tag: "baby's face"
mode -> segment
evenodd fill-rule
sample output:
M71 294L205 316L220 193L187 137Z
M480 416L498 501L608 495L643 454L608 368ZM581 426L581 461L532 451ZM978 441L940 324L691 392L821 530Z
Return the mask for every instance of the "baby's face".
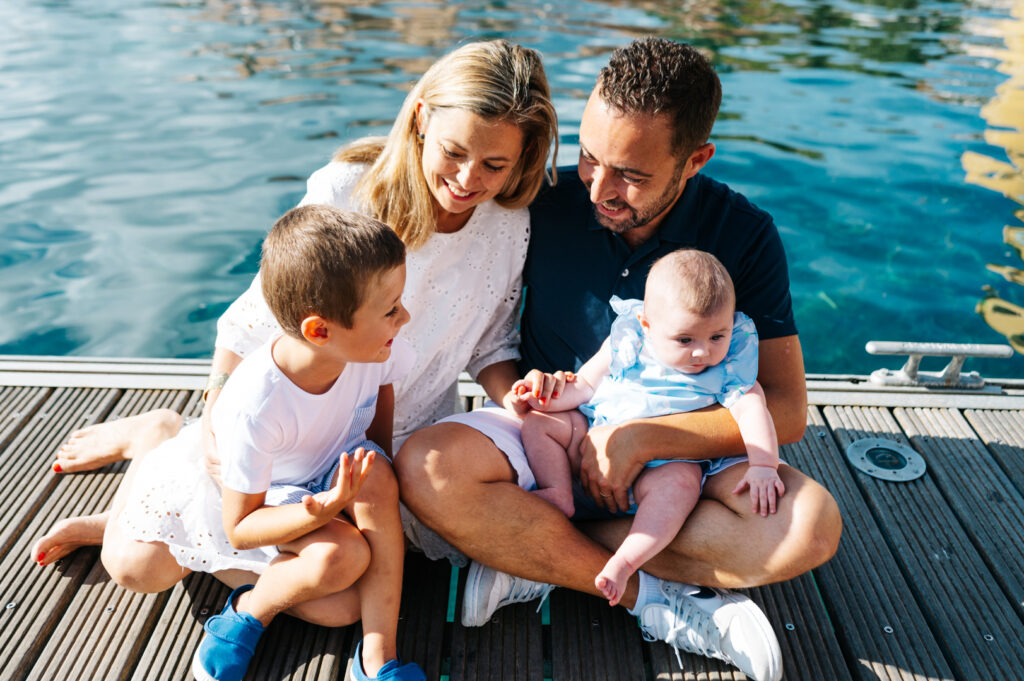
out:
M653 352L659 361L671 368L684 373L696 374L723 361L728 353L733 325L733 312L728 306L709 316L701 316L682 308L664 303L656 296L654 300L647 300L641 321Z

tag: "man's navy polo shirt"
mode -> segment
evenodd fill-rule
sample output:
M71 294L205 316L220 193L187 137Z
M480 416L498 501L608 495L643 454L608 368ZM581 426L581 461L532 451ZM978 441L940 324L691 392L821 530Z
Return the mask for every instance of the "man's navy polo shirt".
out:
M692 177L657 233L632 252L623 239L598 223L588 193L574 167L559 168L557 186L546 188L531 206L531 237L524 274L526 292L522 323L521 370L577 369L597 351L609 332L614 315L608 301L612 297L643 299L645 280L653 261L680 247L691 247L714 253L730 273L737 292L737 309L753 318L761 340L796 334L785 254L779 234L770 216L724 185L701 174Z

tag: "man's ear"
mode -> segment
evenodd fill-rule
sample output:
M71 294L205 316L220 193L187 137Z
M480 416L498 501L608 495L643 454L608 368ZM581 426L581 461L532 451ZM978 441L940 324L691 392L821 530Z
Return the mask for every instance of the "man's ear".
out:
M324 345L328 340L330 331L327 321L318 315L311 315L303 319L300 325L300 330L304 339L312 344L320 346Z
M683 180L688 180L700 171L712 158L716 150L715 145L709 142L702 145L692 152L686 163Z

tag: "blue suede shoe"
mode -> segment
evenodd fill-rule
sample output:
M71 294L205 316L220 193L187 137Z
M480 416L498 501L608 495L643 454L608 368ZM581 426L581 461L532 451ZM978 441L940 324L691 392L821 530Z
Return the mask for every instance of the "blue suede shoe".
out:
M361 647L362 641L360 641L356 649L352 669L352 677L354 681L426 681L425 673L419 665L415 663L402 664L399 659L390 660L383 665L375 677L368 677L363 670L361 656Z
M257 643L265 629L260 621L248 614L237 612L233 605L237 597L243 593L252 589L254 585L245 585L232 591L222 612L209 618L204 625L205 635L192 659L192 672L197 681L241 681L254 654Z

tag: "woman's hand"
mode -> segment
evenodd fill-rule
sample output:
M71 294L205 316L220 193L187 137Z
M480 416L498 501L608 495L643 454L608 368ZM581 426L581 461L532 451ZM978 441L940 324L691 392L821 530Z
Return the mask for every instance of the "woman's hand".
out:
M503 401L503 405L518 416L522 416L531 409L539 411L559 411L564 410L554 401L562 395L567 384L575 382L576 378L575 374L559 370L552 373L541 372L537 369L533 369L523 378L515 382Z

